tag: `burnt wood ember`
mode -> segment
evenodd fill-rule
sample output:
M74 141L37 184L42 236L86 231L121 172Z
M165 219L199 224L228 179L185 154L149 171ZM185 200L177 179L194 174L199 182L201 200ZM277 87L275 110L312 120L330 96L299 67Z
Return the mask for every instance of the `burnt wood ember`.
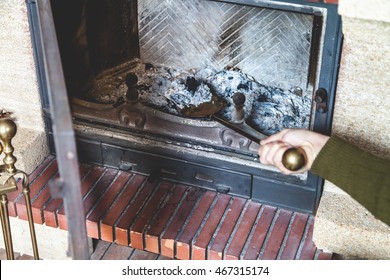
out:
M198 106L203 103L211 102L214 95L227 104L217 115L229 121L233 121L234 108L233 95L239 91L245 95L244 109L246 122L256 129L268 134L273 134L285 128L307 128L309 124L311 103L311 98L308 94L298 95L295 90L285 89L261 84L252 77L236 68L219 71L210 67L199 69L183 70L160 66L154 66L138 62L136 68L126 76L126 82L120 77L103 78L107 81L114 81L104 88L108 89L117 88L103 95L104 87L95 95L95 91L90 92L90 99L100 103L115 103L120 97L127 96L127 100L134 101L134 96L138 96L140 102L163 112L182 117L181 110L194 106ZM115 81L123 81L113 86L108 86L115 83Z

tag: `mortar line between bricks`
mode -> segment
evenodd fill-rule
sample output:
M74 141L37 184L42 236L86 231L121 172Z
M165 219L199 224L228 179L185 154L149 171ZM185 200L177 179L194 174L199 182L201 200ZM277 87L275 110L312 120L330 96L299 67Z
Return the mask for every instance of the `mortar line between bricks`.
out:
M202 198L206 192L206 190L202 190L202 194L197 197L197 200L188 216L182 226L178 234L175 239L174 244L174 256L178 255L177 254L177 243L178 241L181 237L187 225L200 203Z
M30 188L31 185L48 169L51 165L56 163L55 157L49 161L47 163L45 167L36 175L34 179L29 182L28 187ZM16 201L18 201L21 196L23 196L23 195L22 191L15 200ZM30 174L28 175L29 179L32 174ZM20 178L19 180L21 180ZM57 172L58 174L58 171Z
M300 241L298 245L297 252L295 254L294 259L297 259L298 252L301 246L301 251L302 250L304 242L304 238L305 239L309 228L308 225L309 223L308 222L310 218L310 215L308 215L306 219L305 226L305 227L301 235ZM301 245L301 243L302 244L302 248Z
M127 259L127 260L131 260L131 259L135 253L135 251L137 250L133 249L130 254L128 258Z
M286 231L285 232L281 245L277 254L276 259L279 260L285 248L286 244L287 241L291 231L292 225L296 217L296 212L294 212L291 217Z
M117 180L121 173L122 172L118 171L117 172L115 175L115 176L111 182L105 186L103 191L101 193L100 191L99 197L95 202L93 206L91 208L86 214L86 218L87 220L90 215L95 209L99 203L103 198L105 195L110 189L115 182ZM108 168L107 171L108 173Z
M247 200L238 219L230 236L223 250L222 255L222 259L225 259L225 256L234 237L244 216L251 202L251 200Z
M300 259L300 258L307 236L309 230L312 217L313 216L309 216L308 220L307 218L305 229L301 239L300 242L295 258L296 259Z
M158 216L162 209L168 202L173 193L176 188L176 184L171 182L168 183L171 184L170 190L169 191L164 197L157 207L155 212L152 217L148 220L148 222L142 232L143 249L144 248L146 248L146 233L150 227L150 224L155 221L156 217Z
M35 195L34 197L30 198L31 204L33 206L32 204L34 203L34 202L46 188L49 188L49 182L54 179L58 176L59 176L59 174L57 170L52 176L51 175L47 182L43 185ZM33 208L35 207L33 207L31 207Z
M316 250L316 251L313 259L316 260L318 260L318 258L321 252L320 251L317 247Z
M116 228L118 224L121 220L127 211L132 205L139 195L140 193L145 187L147 183L147 179L145 179L134 195L128 202L126 207L123 210L119 216L116 220L114 224L112 229L113 231L113 239L115 242L116 238L116 233L114 229ZM130 236L129 238L128 236L128 244L130 244L129 241ZM128 186L129 186L132 180L130 180ZM135 175L133 178L134 179Z
M57 167L53 172L48 178L48 179L44 184L43 186L39 186L39 189L37 193L33 196L31 196L33 194L31 193L32 189L31 187L32 187L36 181L35 179L33 182L28 183L29 194L30 192L30 203L32 204L37 198L44 188L47 186L50 179L58 175L58 165ZM41 177L44 173L45 172L54 165L57 165L56 161L53 161L36 177L36 179ZM23 193L24 192L21 192L16 201L15 204L25 204L24 197L22 201Z
M203 219L195 234L190 242L189 258L191 261L192 257L192 250L193 246L195 243L209 217L211 214L212 210L213 210L215 205L219 199L220 195L218 192L213 199L213 201L210 206L206 213L206 214Z
M53 211L55 215L54 217L56 221L56 224L59 225L58 220L58 213L62 208L64 203L63 200L62 201L57 208ZM53 198L51 197L46 204L43 209L43 212L45 212L47 206L55 199L64 199L61 197L57 198ZM92 169L93 168L89 169L85 173L80 179L81 184L82 183L88 175L92 170Z
M166 223L159 236L158 237L158 250L161 255L161 246L162 238L166 232L166 231L172 222L177 213L185 200L187 197L190 190L190 186L186 186L186 190L184 195L182 197L177 206Z
M134 173L130 173L131 175L123 186L119 192L115 197L110 205L100 218L98 224L99 222L99 233L100 235L100 230L101 224L105 217L110 211L112 208L116 203L123 193L127 189L131 182L135 177L135 175Z
M115 196L113 200L112 200L110 204L104 211L101 216L100 216L96 222L97 226L98 235L100 239L102 238L102 234L101 225L102 221L109 211L110 211L117 200L127 187L132 179L136 175L129 173L130 175L126 182L123 185L120 190ZM118 178L123 172L121 171L119 172L118 173ZM91 215L94 213L92 212L89 214ZM95 210L96 208L98 206L95 206ZM112 231L114 232L113 228Z
M56 164L55 158L50 158L50 156L48 156L48 157L44 159L38 167L30 174L28 174L28 178L29 182L28 185L29 191L31 186L52 164ZM7 194L8 200L8 204L7 202L8 207L12 207L15 217L18 217L17 208L17 204L18 204L23 200L24 202L24 197L22 189L22 178L17 178L16 182L18 189L14 192L18 192L16 194L12 193L11 192L8 196ZM32 180L31 177L35 177Z
M21 190L20 192L15 198L14 200L13 198L13 201L8 200L8 203L13 203L15 205L21 200L23 196L23 192ZM30 182L28 186L29 188L32 182L31 183ZM22 179L18 179L17 184L20 180ZM40 173L37 177L41 175ZM16 206L15 207L16 209ZM16 215L17 217L17 214Z
M268 229L266 237L264 240L262 247L259 252L258 258L256 259L261 260L268 242L273 230L275 224L280 214L280 209L277 209L277 210L274 216L270 226Z
M232 196L229 201L228 205L227 205L221 218L210 240L206 248L205 257L206 261L208 259L209 251L211 248L219 231L223 224L226 218L229 213L229 209L230 209L234 201L234 197Z
M110 247L112 244L108 246L107 245L107 249L106 247L105 250L103 254L102 254L100 258L101 260L105 258L104 257L107 253L108 252Z
M153 190L147 197L145 200L141 205L133 220L129 226L128 229L128 244L131 244L131 235L130 233L132 228L138 219L145 209L146 206L150 201L159 188L163 181L161 181L156 184L154 183L155 188ZM144 244L143 245L144 247Z
M253 237L255 231L260 219L263 214L265 206L262 204L261 203L260 209L258 213L254 223L253 224L250 232L241 252L239 257L240 261L245 255Z
M120 215L116 221L115 221L113 229L113 239L116 240L116 235L115 230L114 230L121 221L123 217L124 216L125 216L130 207L134 204L141 192L145 189L148 182L147 178L142 184L142 185L137 191ZM158 188L158 185L154 184L155 187L154 190L147 195L146 198L140 206L137 213L135 213L134 220L132 221L127 229L128 232L127 237L127 243L130 244L130 230L133 225L137 219L137 218L142 211L142 210L145 206L145 205L149 200L151 196L155 193Z
M107 171L107 169L105 168L98 178L95 180L91 186L86 192L83 196L83 201L85 200L98 184L100 181L105 175ZM91 173L93 170L92 168Z

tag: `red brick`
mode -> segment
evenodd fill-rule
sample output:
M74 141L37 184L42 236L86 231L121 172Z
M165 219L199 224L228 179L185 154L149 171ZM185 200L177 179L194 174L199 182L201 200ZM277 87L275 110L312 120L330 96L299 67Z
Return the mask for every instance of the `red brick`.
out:
M18 190L15 191L7 194L8 202L8 208L9 216L14 217L18 216L17 215L16 203L18 199L25 199L20 197L23 195L21 194L22 190L22 182L23 181L19 180L17 182ZM53 156L49 156L28 176L30 184L30 185L34 182L37 177L40 176L43 171L55 161L53 160L55 160Z
M63 199L61 198L52 198L44 207L43 211L43 215L46 227L47 226L58 228L57 213L63 204ZM82 180L83 180L85 176L89 173L92 168L92 166L91 165L81 164L80 167L80 176Z
M174 251L175 241L181 229L185 223L194 206L200 197L203 192L200 188L193 187L188 190L185 198L169 225L165 231L161 238L161 254L168 257L173 258L175 253Z
M225 212L231 198L230 195L219 194L218 199L216 203L208 217L203 227L192 246L192 254L191 259L198 260L206 260L206 251L209 244L217 227L220 222L222 217Z
M190 259L190 245L193 238L198 230L212 203L217 193L210 191L206 191L203 195L193 214L190 218L176 244L176 258L186 260Z
M115 242L119 244L128 246L130 241L130 237L129 232L131 224L133 223L138 214L141 210L148 197L150 196L157 183L153 181L146 181L138 195L134 199L121 217L119 221L115 227Z
M313 237L314 218L313 217L309 217L307 227L308 225L308 229L306 235L304 238L302 249L300 253L297 257L298 258L302 260L313 260L316 252L316 247L312 239Z
M111 185L107 191L98 199L100 199L96 204L92 212L88 215L86 219L86 223L88 231L88 236L92 238L98 239L100 238L99 233L99 222L101 218L106 212L109 208L112 203L117 196L130 178L131 174L124 172L120 172L119 176L115 180Z
M53 161L43 173L29 186L30 192L30 199L31 203L33 203L36 195L40 192L43 187L48 183L49 179L53 177L57 172L57 162ZM27 215L26 204L24 196L21 196L16 203L16 210L19 218L24 220L28 219Z
M84 205L85 215L89 212L96 206L97 202L105 193L112 184L114 181L118 173L118 170L114 169L107 169L107 170L104 174L99 180L93 188L92 191L87 194L84 198Z
M42 224L44 223L43 210L44 205L48 202L51 196L50 189L51 188L48 185L44 186L41 192L40 192L32 203L32 209L33 219L35 223ZM55 179L59 177L58 173L56 177Z
M235 226L245 204L246 200L242 198L234 197L233 202L228 211L229 212L226 217L222 224L220 229L213 242L210 248L208 255L208 260L219 260L223 258L223 251L226 246Z
M56 199L52 199L49 203L49 205L44 208L43 212L45 223L46 226L55 227L55 228L58 227L57 214L58 209L63 205L63 199L61 198L54 198Z
M324 0L324 3L331 4L338 4L338 1L340 0Z
M171 191L173 187L172 183L165 182L161 182L157 190L145 206L133 225L131 226L130 235L130 244L132 248L144 250L144 243L143 236L144 238L144 233L148 226L150 221L152 221L157 214L159 210L161 205L164 201L167 196Z
M232 240L228 247L226 252L225 259L232 260L237 260L241 254L243 248L257 216L260 208L260 204L255 203L251 202L246 209L242 219L239 224Z
M306 214L296 213L287 239L283 250L281 256L280 254L280 259L285 260L292 260L296 258L296 255L298 251L300 242L302 239L305 227L308 219L308 215Z
M324 252L323 250L319 250L317 258L319 260L332 260L333 258L333 254L328 252Z
M181 185L176 185L171 196L167 202L161 209L158 215L145 233L145 249L150 252L158 254L160 253L160 248L159 241L162 233L172 215L177 208L180 202L185 194L188 187Z
M99 180L102 175L104 171L104 167L95 166L91 171L84 179L81 183L81 196L85 196L90 189L94 187L95 183ZM65 209L63 205L59 210L57 215L58 227L64 230L67 230L67 220L65 214Z
M255 226L251 239L249 243L246 251L242 259L251 260L255 260L258 258L260 251L262 247L268 231L275 214L277 208L268 206L263 206L261 214L259 220Z
M281 210L272 229L271 230L271 234L266 245L263 254L259 257L264 260L275 260L281 247L284 238L289 224L292 216L292 212L284 210Z
M141 175L135 175L129 183L125 190L120 196L114 203L108 212L100 223L101 239L110 242L114 242L114 226L116 222L121 215L134 197L136 193L142 185L146 177Z

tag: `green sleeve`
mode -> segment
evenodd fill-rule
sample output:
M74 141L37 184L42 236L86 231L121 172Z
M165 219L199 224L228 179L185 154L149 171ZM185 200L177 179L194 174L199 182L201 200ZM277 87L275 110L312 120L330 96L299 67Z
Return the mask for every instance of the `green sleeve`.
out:
M337 137L332 136L325 145L320 152L312 165L311 172L333 183L342 189L367 209L377 218L390 226L390 161L377 157L354 146Z

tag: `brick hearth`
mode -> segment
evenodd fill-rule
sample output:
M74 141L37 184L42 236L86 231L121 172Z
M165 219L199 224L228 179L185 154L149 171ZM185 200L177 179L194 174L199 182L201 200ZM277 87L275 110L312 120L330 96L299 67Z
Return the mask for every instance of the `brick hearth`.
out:
M332 254L317 249L312 239L314 216L307 214L294 212L262 204L246 199L160 179L153 179L146 175L82 163L80 167L81 183L88 236L117 246L129 247L169 258L184 259L332 259ZM51 198L47 181L58 176L57 163L53 156L49 156L30 176L30 184L34 223L67 230L67 221L61 199ZM10 216L17 217L23 220L27 220L24 201L19 191L8 195Z

